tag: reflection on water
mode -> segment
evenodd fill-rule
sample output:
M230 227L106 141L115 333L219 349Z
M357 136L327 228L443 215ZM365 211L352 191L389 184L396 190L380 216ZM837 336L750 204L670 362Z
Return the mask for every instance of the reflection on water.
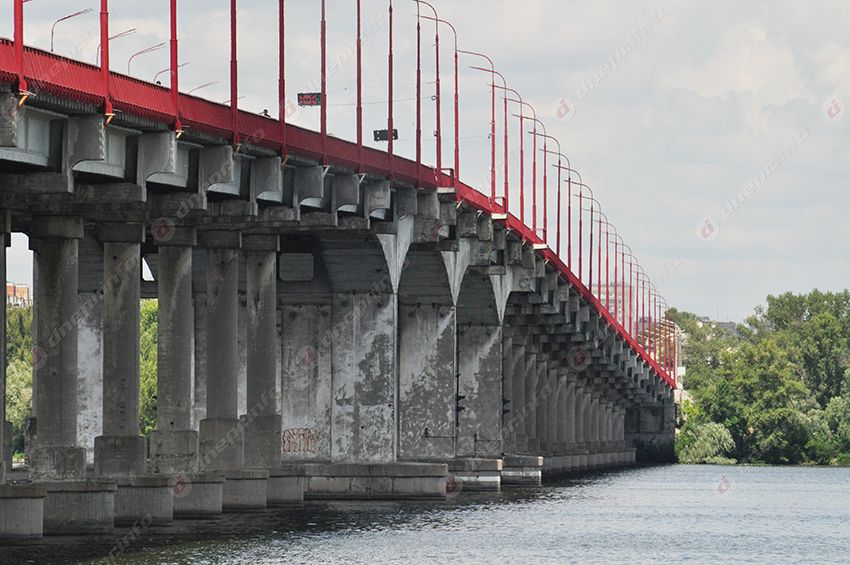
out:
M228 515L217 521L179 521L173 528L148 528L136 534L124 528L109 538L54 538L0 549L0 563L52 563L99 562L113 550L119 563L146 564L174 564L369 563L493 563L634 562L846 563L850 554L850 469L668 466L600 474L534 489L518 489L495 494L467 494L446 502L350 502L316 503L258 514Z

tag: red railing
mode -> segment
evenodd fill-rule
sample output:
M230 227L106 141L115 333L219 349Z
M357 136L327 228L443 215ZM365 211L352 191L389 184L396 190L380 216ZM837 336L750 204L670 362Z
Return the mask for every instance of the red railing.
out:
M459 162L450 175L436 167L421 165L421 149L415 161L362 145L362 119L358 101L358 143L330 137L325 131L316 132L253 113L235 111L230 107L116 73L104 73L103 68L62 57L34 48L20 48L23 37L23 0L15 0L15 35L19 42L0 39L0 81L18 89L22 105L31 93L66 98L95 106L109 120L114 112L123 112L182 129L192 129L225 139L239 141L346 167L374 176L390 178L424 188L456 187L457 199L472 207L497 217L523 241L539 247L542 255L599 315L606 324L614 329L637 355L671 387L675 387L674 376L670 376L670 355L663 335L667 333L666 311L661 306L663 299L654 288L634 291L629 273L629 300L639 314L649 309L650 315L639 316L633 329L631 316L626 320L624 295L621 321L611 310L610 298L604 303L592 292L593 280L585 281L569 268L575 243L580 253L592 258L595 250L600 263L602 251L601 222L594 247L593 234L595 218L591 216L589 250L582 239L573 242L572 187L585 185L572 179L573 168L558 168L567 171L568 253L566 261L553 250L546 233L539 233L511 212L507 177L502 197L495 194L495 182L491 179L491 195L486 195L460 181L455 175ZM175 85L178 67L176 27L176 0L171 0L172 35L171 74ZM495 171L495 85L491 83L491 172ZM281 56L279 83L281 106L285 98L284 64ZM504 123L508 123L508 90L520 95L504 84ZM280 38L283 42L285 0L280 0ZM455 120L455 157L459 156L458 116ZM388 110L388 136L392 138L393 115L391 104ZM543 191L544 227L548 219L548 197ZM614 284L626 288L624 267ZM559 200L554 220L560 228L562 207ZM231 85L231 97L238 100L235 76ZM524 187L521 182L518 193L520 203L525 202ZM507 166L508 131L505 127L505 170ZM108 61L108 40L103 47L102 61ZM584 211L579 203L577 223L581 225ZM457 72L458 49L455 41L455 77ZM420 87L417 93L417 110L422 104ZM493 68L488 70L493 78L502 75ZM103 14L107 12L107 1L101 0ZM559 230L555 249L561 249ZM606 237L606 265L610 248ZM440 100L438 95L435 101L439 117ZM108 18L103 17L100 24L106 27ZM537 174L535 151L533 177ZM531 209L536 211L537 203L534 197ZM233 0L232 19L237 16ZM285 111L281 107L280 118L285 119ZM421 46L417 46L417 55L421 58ZM533 183L532 192L537 195L537 186ZM537 212L531 223L537 225ZM602 297L601 282L596 283ZM323 48L327 37L322 33ZM613 258L617 264L617 247ZM521 131L520 146L525 137ZM416 130L421 137L421 124ZM436 144L440 151L440 135ZM458 94L455 89L455 109Z

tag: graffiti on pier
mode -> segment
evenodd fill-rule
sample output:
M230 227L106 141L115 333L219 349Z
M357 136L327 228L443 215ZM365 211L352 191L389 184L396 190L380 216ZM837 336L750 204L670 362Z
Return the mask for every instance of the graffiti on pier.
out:
M282 431L282 449L283 453L308 453L313 454L318 452L318 445L320 437L320 432L314 428L290 428Z

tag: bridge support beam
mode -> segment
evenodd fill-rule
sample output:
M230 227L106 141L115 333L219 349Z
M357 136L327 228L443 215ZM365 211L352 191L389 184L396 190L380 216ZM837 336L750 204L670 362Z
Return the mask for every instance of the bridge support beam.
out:
M34 256L34 358L33 409L37 430L30 451L31 478L38 480L61 480L82 478L85 473L85 448L77 446L77 354L78 278L77 266L78 254L78 240L83 237L83 223L80 217L39 217L34 220L30 243Z
M206 418L200 422L200 452L205 469L224 472L225 478L222 494L222 506L224 511L252 510L266 508L268 471L243 469L243 440L244 424L238 419L238 376L239 372L238 303L239 250L241 246L241 235L237 232L205 232L199 235L199 243L207 249L207 309Z
M114 506L116 525L127 526L145 519L156 525L169 525L173 519L173 499L168 476L146 476L146 444L139 428L140 370L140 317L141 247L145 231L142 223L105 223L100 225L100 238L103 243L103 434L95 438L94 468L96 476L117 480Z

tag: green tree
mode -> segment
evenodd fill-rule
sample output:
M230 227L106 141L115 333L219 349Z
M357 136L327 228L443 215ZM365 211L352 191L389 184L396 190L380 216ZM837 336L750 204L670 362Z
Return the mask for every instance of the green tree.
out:
M143 300L141 307L140 370L140 428L143 435L147 435L155 429L156 421L157 377L157 347L158 325L158 304L156 300Z
M13 430L11 440L13 452L24 452L24 426L26 419L32 415L32 368L29 360L15 359L7 367L6 412L6 419L12 423Z

